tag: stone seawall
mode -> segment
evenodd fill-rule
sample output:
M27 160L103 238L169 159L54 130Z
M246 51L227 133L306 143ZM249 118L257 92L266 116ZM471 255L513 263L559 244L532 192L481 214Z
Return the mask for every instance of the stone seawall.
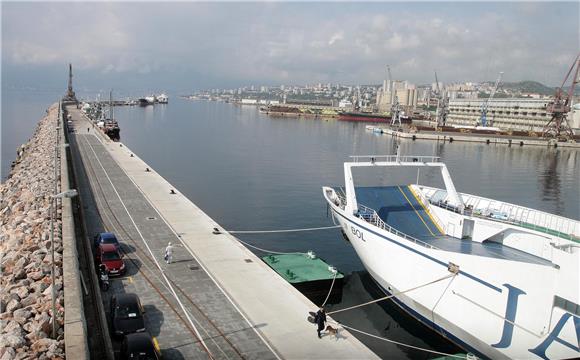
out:
M54 159L59 105L55 104L47 110L47 114L39 123L32 138L18 149L17 158L7 180L0 187L0 359L64 359L64 299L62 269L62 213L60 200L55 202L56 214L54 229L55 255L56 324L57 334L56 339L51 339L53 315L51 309L52 290L51 279L50 205L51 195L55 193L55 179L57 184L56 192L60 192L60 169L55 178Z

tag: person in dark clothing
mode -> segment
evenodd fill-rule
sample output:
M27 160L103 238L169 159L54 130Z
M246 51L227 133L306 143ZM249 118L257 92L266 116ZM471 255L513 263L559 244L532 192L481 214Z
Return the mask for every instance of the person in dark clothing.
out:
M326 316L324 308L321 307L318 312L317 312L315 317L315 321L317 325L317 330L318 338L321 338L321 331L323 331L326 320Z

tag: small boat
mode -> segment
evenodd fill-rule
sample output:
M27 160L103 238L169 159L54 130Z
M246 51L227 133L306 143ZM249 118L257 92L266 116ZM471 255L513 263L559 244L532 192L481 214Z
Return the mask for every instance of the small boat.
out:
M120 128L117 122L114 117L114 104L112 98L112 91L110 92L109 111L109 117L107 118L104 117L104 111L102 111L102 117L99 123L103 126L99 126L102 130L111 140L116 141L120 140Z
M145 97L139 98L138 101L140 106L144 106L153 105L155 102L155 97L153 96L147 96Z
M548 359L578 358L580 333L580 221L509 203L457 191L446 165L434 156L402 156L398 154L383 156L354 156L352 161L344 164L345 187L323 187L323 195L329 206L333 217L339 224L369 273L382 290L401 308L422 323L478 357L496 359ZM355 185L352 172L377 167L399 175L405 169L417 169L417 183L406 183L389 186L360 187ZM445 189L418 184L420 169L439 169Z
M262 258L262 260L288 282L312 301L317 304L322 304L326 298L329 304L335 304L340 302L342 298L342 291L344 275L335 268L320 259L314 252L310 251L305 254L278 254L268 255Z
M163 104L167 104L168 102L168 96L165 94L163 93L157 96L156 95L156 99L157 103Z

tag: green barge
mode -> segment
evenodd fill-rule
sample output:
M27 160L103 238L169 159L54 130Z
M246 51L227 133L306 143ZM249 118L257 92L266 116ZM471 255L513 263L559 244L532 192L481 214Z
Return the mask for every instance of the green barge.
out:
M342 296L342 291L344 275L321 259L316 256L312 251L305 254L298 254L270 255L263 257L263 261L267 264L283 278L317 305L321 305L326 298L332 286L332 291L327 302L329 304L341 302Z

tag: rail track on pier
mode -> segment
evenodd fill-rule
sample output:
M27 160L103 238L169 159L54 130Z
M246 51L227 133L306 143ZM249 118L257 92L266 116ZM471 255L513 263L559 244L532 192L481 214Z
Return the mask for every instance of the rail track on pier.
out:
M99 169L93 158L96 154L93 149L86 148L92 146L85 135L76 136L77 146L82 155L84 167L91 179L90 186L95 203L96 212L104 229L115 233L122 244L122 249L131 266L167 306L174 315L179 323L181 329L189 334L192 341L188 344L182 344L182 346L197 346L199 350L205 352L205 356L214 359L242 359L246 358L243 353L227 336L233 332L229 329L224 330L210 318L198 303L168 273L161 274L163 270L144 247L139 238L134 235L137 226L122 220L118 211L113 208L105 179L102 173L105 169ZM190 268L200 269L198 264L193 263ZM175 293L171 292L169 287L176 289ZM165 283L162 278L168 279L169 284ZM177 237L173 241L180 242ZM182 302L186 307L179 306ZM110 291L116 289L113 285ZM188 319L193 319L194 325ZM189 261L195 262L193 258ZM124 277L122 281L129 277Z

